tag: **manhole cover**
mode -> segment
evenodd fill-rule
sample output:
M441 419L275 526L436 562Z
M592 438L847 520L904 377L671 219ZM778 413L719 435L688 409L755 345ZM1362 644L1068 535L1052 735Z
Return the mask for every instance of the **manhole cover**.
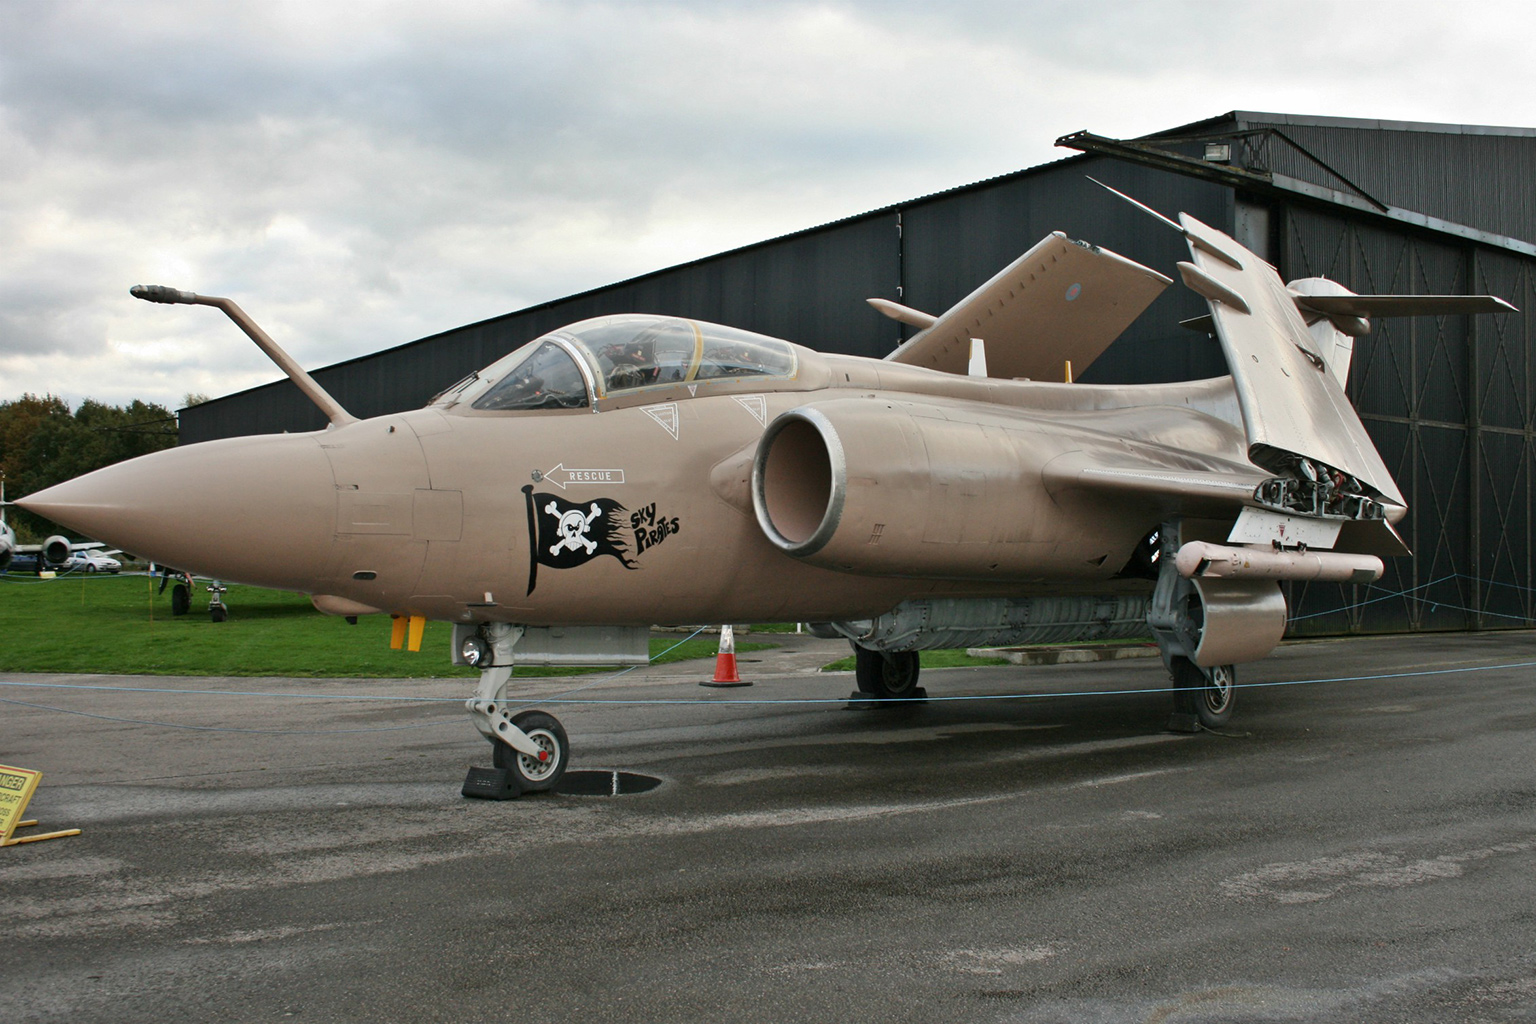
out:
M554 787L554 792L564 795L589 796L616 796L648 792L659 786L663 780L659 778L634 772L611 770L578 769L568 770Z

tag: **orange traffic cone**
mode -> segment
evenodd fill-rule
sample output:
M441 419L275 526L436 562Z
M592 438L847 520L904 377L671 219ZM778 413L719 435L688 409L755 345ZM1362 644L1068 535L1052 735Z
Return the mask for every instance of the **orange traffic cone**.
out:
M733 626L722 624L715 672L713 680L701 683L702 686L717 687L735 687L748 686L753 684L741 680L738 674L735 656Z

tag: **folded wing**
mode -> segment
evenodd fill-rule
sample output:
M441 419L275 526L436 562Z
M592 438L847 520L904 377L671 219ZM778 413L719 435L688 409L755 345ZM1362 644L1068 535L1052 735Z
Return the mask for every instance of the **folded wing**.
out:
M886 357L890 360L964 375L970 365L971 339L984 340L988 376L1061 381L1068 360L1076 373L1086 369L1151 303L1172 279L1116 254L1054 232ZM905 322L922 325L927 316L882 300L871 300L883 312Z
M1311 460L1353 476L1389 503L1404 505L1402 496L1350 402L1313 339L1292 295L1270 265L1223 233L1186 214L1179 215L1194 261L1178 265L1186 284L1209 300L1213 324L1232 374L1248 440L1249 456L1255 463L1279 474L1289 473L1300 459Z

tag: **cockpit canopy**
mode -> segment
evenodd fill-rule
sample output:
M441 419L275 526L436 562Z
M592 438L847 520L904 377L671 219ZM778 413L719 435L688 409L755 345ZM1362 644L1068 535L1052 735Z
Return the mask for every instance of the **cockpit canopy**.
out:
M583 408L605 397L649 389L714 380L752 378L793 378L798 365L793 347L784 341L721 325L679 318L627 314L602 317L579 322L532 341L436 399L440 405L469 401L476 410L509 410Z

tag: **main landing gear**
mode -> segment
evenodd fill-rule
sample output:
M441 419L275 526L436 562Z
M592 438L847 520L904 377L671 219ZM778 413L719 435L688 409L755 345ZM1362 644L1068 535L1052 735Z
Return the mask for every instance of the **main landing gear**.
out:
M1213 729L1226 725L1233 715L1236 698L1236 676L1233 664L1200 667L1194 660L1202 645L1202 634L1208 622L1195 583L1179 575L1174 564L1182 534L1182 524L1176 520L1163 524L1159 531L1156 555L1147 561L1156 567L1157 581L1147 621L1173 680L1174 708L1167 727L1174 732L1198 732L1201 728Z
M1169 727L1176 731L1195 731L1199 728L1213 729L1226 725L1231 719L1235 706L1235 668L1231 665L1216 666L1204 671L1187 658L1173 656L1170 667L1174 685L1174 712Z
M479 645L465 644L464 661L480 667L481 675L475 694L465 705L477 729L492 743L493 769L471 768L464 784L463 795L496 799L511 799L525 793L553 790L569 763L570 747L566 732L557 719L544 712L528 710L514 712L506 699L506 689L512 673L513 647L522 634L521 628L497 623L486 627Z
M857 698L878 700L920 700L927 697L926 691L917 685L920 672L919 656L917 652L881 652L867 649L854 644L855 676L858 687Z

